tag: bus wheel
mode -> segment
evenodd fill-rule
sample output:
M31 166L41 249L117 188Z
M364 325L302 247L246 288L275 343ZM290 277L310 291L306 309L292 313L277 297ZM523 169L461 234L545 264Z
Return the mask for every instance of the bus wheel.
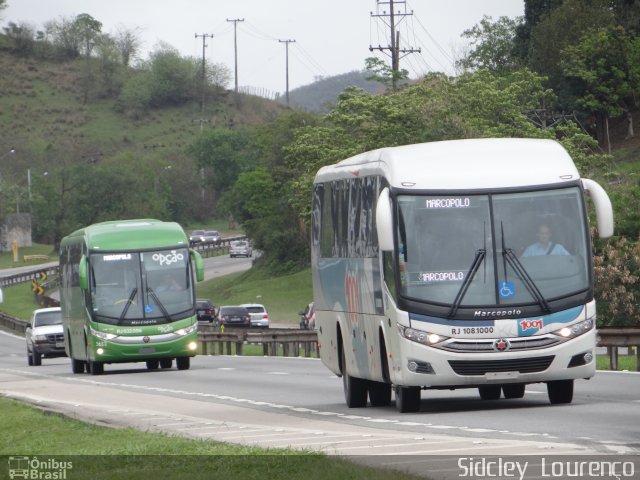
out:
M88 368L89 372L93 375L100 375L104 373L104 364L101 362L93 361L89 361L88 364Z
M553 381L547 382L547 390L549 399L551 404L566 404L572 402L574 381L572 380L561 380L557 381Z
M170 359L160 359L160 367L163 369L170 369L172 366L172 359L168 358Z
M190 357L179 357L177 358L176 359L176 365L178 370L186 370L190 368Z
M368 386L369 396L370 402L373 407L385 407L390 405L391 401L391 385L383 382L370 381Z
M78 360L74 358L71 358L71 363L72 371L75 375L76 374L84 373L86 364L84 361Z
M420 406L420 387L409 387L395 386L396 402L396 408L401 413L415 412L419 410Z
M367 399L367 381L356 377L353 377L348 374L344 350L342 350L342 373L344 394L346 403L349 408L359 408L366 407Z
M147 369L152 370L158 369L159 365L159 360L155 359L153 360L147 360L146 363Z
M523 398L525 391L525 384L508 384L502 386L503 395L507 399L514 399Z
M483 400L496 400L500 398L501 394L501 386L497 385L498 386L486 386L478 387L480 398Z

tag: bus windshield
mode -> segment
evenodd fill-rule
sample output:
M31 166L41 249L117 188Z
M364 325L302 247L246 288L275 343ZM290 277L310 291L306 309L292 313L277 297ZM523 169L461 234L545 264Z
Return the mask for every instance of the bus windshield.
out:
M91 303L95 321L103 323L122 325L151 325L171 322L193 314L194 304L194 294L191 276L188 249L178 249L140 252L95 253L90 256L90 281Z
M414 301L450 306L450 317L461 307L479 308L524 305L539 305L541 313L549 310L548 301L583 292L589 288L589 248L582 194L578 186L544 191L478 195L401 195L397 197L398 213L397 218L398 258L401 296Z

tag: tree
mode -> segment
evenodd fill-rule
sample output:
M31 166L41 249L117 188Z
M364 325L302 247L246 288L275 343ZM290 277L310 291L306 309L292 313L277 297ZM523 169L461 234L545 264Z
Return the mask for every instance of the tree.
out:
M472 48L466 57L456 62L459 67L468 70L486 69L496 73L513 71L521 66L521 61L513 52L516 30L520 20L506 17L500 17L494 23L491 17L485 15L479 24L463 32L462 37L470 40Z
M562 67L566 77L575 81L578 105L596 116L598 128L598 140L607 146L611 154L611 144L609 136L609 118L615 118L625 111L629 120L629 136L633 135L632 117L626 100L637 88L637 66L632 64L640 53L635 50L640 43L634 42L627 36L622 27L609 26L603 29L587 31L578 44L567 47L562 53Z
M548 78L547 85L554 89L559 100L560 109L566 109L571 110L575 108L573 86L566 79L561 64L561 52L569 46L578 44L585 32L600 29L612 24L614 20L613 14L608 6L608 0L565 0L556 8L550 9L548 15L543 15L538 23L532 28L529 45L527 65L537 73Z
M119 27L114 37L115 46L119 51L122 64L124 67L128 67L133 59L135 59L140 49L141 44L140 35L140 29L128 29L124 27Z
M9 22L7 26L3 28L6 36L11 43L11 51L16 54L22 56L28 56L33 53L35 45L35 32L33 27L25 23L17 24L13 22Z
M249 162L248 158L248 148L251 136L250 132L246 130L236 130L225 128L218 128L205 131L188 147L187 152L195 162L198 167L208 171L205 181L217 196L229 189L234 185L240 173L244 170Z
M365 68L369 75L366 80L379 82L386 86L387 89L395 88L402 80L406 80L409 76L409 72L405 69L397 71L394 70L381 59L374 57L369 57L365 59Z
M599 248L594 257L594 264L596 283L596 296L598 304L598 326L640 326L640 242L627 240L624 236L607 242Z

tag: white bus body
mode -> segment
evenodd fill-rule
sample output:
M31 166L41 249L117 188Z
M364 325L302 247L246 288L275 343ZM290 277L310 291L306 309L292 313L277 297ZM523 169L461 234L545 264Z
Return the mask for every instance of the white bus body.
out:
M312 212L312 263L314 298L321 359L330 370L343 378L346 402L350 407L381 406L390 404L392 388L400 412L419 410L421 389L478 387L482 399L522 398L526 383L546 382L551 403L571 403L573 395L573 380L595 375L595 309L590 235L584 193L588 192L595 206L600 237L613 235L612 205L603 189L592 180L581 179L572 159L559 143L549 140L519 139L481 139L437 142L381 149L364 153L319 170L314 181ZM529 256L524 249L536 241L536 229L542 226L553 233L550 249L539 256Z

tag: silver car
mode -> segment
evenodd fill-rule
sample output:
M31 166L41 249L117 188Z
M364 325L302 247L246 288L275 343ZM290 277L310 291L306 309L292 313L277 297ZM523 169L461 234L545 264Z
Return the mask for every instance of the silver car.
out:
M269 328L269 315L264 305L260 304L242 304L241 306L246 308L249 312L251 319L251 327Z
M229 248L229 254L231 258L241 256L248 257L252 257L252 247L248 241L236 241L232 242Z
M28 362L29 366L37 366L41 365L42 357L57 357L66 356L61 310L59 306L48 308L38 309L33 312L28 326L25 332Z

